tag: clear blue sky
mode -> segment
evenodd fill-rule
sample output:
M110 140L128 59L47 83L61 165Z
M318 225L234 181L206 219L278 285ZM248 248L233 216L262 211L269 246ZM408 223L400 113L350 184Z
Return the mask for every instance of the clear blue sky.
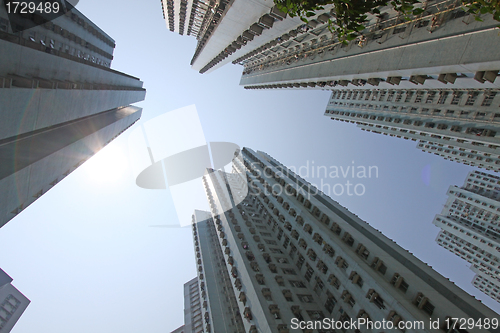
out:
M307 163L328 166L378 166L378 178L350 180L365 185L366 193L362 196L338 195L335 199L425 262L497 311L500 307L469 284L473 276L466 262L438 246L434 240L439 230L431 223L446 201L446 192L449 185L462 185L466 174L473 169L417 150L414 142L363 132L354 125L332 121L323 115L329 96L328 91L247 91L238 85L242 67L228 65L208 75L200 75L188 66L197 43L194 38L176 35L168 31L162 16L160 1L82 0L77 8L117 41L112 68L140 77L148 90L146 100L138 105L144 108L141 124L165 112L195 103L208 141L227 141L267 152L286 165L299 167ZM190 228L153 228L149 225L179 224L168 191L150 191L137 188L127 160L127 131L0 230L0 266L14 278L14 285L33 301L12 332L17 333L47 332L56 333L138 333L167 333L183 324L183 284L196 275ZM430 176L421 176L430 169ZM329 179L331 186L338 180ZM320 179L308 178L313 183Z

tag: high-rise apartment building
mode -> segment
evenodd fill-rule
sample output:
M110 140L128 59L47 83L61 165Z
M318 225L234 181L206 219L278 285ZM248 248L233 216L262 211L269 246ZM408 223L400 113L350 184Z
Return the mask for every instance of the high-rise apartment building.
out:
M168 30L184 35L193 36L199 39L204 30L206 29L212 20L216 18L215 14L217 10L220 14L221 9L219 4L214 1L185 0L161 0L162 6L163 16L166 21Z
M203 330L202 306L201 302L199 286L198 282L198 278L194 278L188 282L184 284L184 325L171 332L172 333L202 333Z
M429 332L441 329L446 332L458 332L448 325L452 317L491 323L498 320L498 315L378 231L265 153L245 148L233 159L233 173L209 170L203 179L211 212L195 211L192 222L196 261L206 332L275 332L284 333L303 329L308 332L361 331L380 332L398 328L401 332ZM498 325L487 327L467 327L467 332L499 332ZM249 194L237 207L233 202L238 201L248 184ZM308 323L319 322L324 324L310 328ZM350 326L353 321L358 326Z
M140 118L142 109L129 105L144 99L145 91L139 79L109 68L115 43L110 37L76 9L69 10L63 15L51 21L47 21L33 13L30 20L24 18L10 22L5 6L0 6L0 112L2 119L0 125L0 227L6 223L99 150Z
M490 170L500 171L500 112L498 108L500 104L500 89L445 89L372 89L368 90L348 89L334 90L324 114L334 120L355 123L363 130L395 137L418 141L417 147L422 150L439 155L449 160L480 167Z
M201 299L203 310L203 326L204 332L229 332L244 333L247 331L243 323L242 314L235 294L233 288L233 281L226 267L225 256L219 244L218 234L212 216L209 212L201 211L195 211L192 221L193 225L194 242L196 253L196 259L198 270L199 287L201 291Z
M272 1L259 0L253 2L235 0L210 3L220 11L209 10L212 19L202 15L209 26L203 34L198 35L199 42L191 63L193 69L205 74L230 62L244 66L240 84L249 89L332 89L333 93L325 114L333 119L358 123L362 129L393 136L419 141L418 148L442 156L447 159L500 172L499 106L500 100L498 74L500 67L500 40L496 21L488 14L481 16L482 23L461 9L463 3L458 0L431 0L421 4L424 12L408 21L389 7L382 8L381 15L368 15L366 28L356 40L343 44L328 28L329 20L334 19L334 13L328 5L305 23L296 17L292 18L277 10Z
M312 88L319 89L351 86L356 89L391 88L398 86L402 88L456 88L477 89L499 87L495 81L500 65L497 55L500 51L500 40L497 35L497 23L490 14L482 16L483 22L479 22L461 9L462 3L458 0L432 0L421 4L424 12L408 21L389 7L382 8L381 15L368 15L364 30L359 38L346 44L342 43L328 28L329 20L335 19L331 5L315 13L306 24L297 17L291 18L277 9L272 1L258 0L251 3L242 0L207 2L208 9L199 15L203 22L197 37L199 42L191 63L193 69L206 73L230 62L245 66L240 84L250 89L275 88ZM177 3L169 0L170 6L164 4L164 13L168 23L173 22L174 29L188 19L180 18L178 25L176 19L191 6L190 1ZM197 11L187 10L191 14Z
M500 302L500 206L500 177L482 172L475 171L469 173L463 187L451 186L447 193L449 197L441 213L435 217L433 223L441 229L436 239L438 244L471 263L471 268L476 274L472 283L477 288L497 301Z
M31 301L24 296L24 295L11 284L13 279L0 268L0 333L5 333L10 332L25 310Z

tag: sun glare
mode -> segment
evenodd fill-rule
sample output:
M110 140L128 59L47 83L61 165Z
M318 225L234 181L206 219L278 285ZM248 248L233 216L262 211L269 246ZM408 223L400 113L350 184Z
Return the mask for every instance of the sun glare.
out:
M98 152L85 163L87 173L90 179L98 183L106 183L115 182L124 176L128 167L128 160L123 149L116 145L108 145Z

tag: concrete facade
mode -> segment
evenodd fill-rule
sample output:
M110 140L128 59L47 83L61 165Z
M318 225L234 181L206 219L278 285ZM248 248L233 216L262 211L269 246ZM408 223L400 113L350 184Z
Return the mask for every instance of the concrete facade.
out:
M200 211L196 211L193 217L193 233L199 285L201 292L201 301L203 309L203 332L213 332L228 333L232 332L245 333L240 311L236 297L232 290L233 289L229 273L225 268L224 255L221 248L217 245L218 241L218 237L212 217L208 212Z
M438 244L472 264L471 268L476 274L472 283L476 287L494 299L500 302L500 229L498 225L500 217L500 177L475 171L469 173L463 187L451 186L448 191L448 199L441 213L435 217L433 223L441 229L436 239Z
M327 27L327 16L319 17L301 31L293 30L294 38L281 38L278 44L246 55L237 62L245 66L240 84L249 89L282 88L300 89L307 88L312 89L352 87L358 89L389 88L396 85L402 88L412 88L419 85L425 88L442 88L452 86L458 88L493 88L499 86L495 81L500 64L496 55L500 49L500 42L496 36L496 22L490 16L484 15L484 22L478 22L461 10L459 1L428 1L423 5L424 13L407 21L402 20L398 14L388 8L382 10L383 15L376 17L370 16L361 37L346 44L340 43ZM489 80L485 80L483 71L488 73Z
M244 332L285 332L298 331L297 322L317 321L330 318L341 323L362 320L391 323L394 327L411 322L424 326L400 329L405 332L434 332L429 326L429 320L440 321L439 329L452 332L444 326L448 317L483 319L498 318L498 314L488 308L343 207L302 179L267 154L244 148L233 161L233 174L210 170L203 180L211 212L197 212L193 217L193 233L199 281L206 287L206 293L202 293L206 332L227 332L214 327L231 318L230 314L239 313L243 318ZM247 198L236 207L228 210L234 197L240 195L247 182L250 189ZM381 331L363 326L346 328L344 332ZM229 304L213 307L211 303L220 304L221 290ZM308 332L333 332L337 330L323 326L322 330L304 330ZM472 329L468 332L484 332L489 330ZM237 313L231 299L237 299ZM221 315L219 308L225 309L225 317ZM221 275L228 275L222 280L216 278ZM214 252L219 255L208 259ZM489 332L500 332L497 328Z
M490 14L481 15L482 23L461 9L461 2L456 0L431 0L419 5L425 12L406 21L390 7L381 8L381 15L368 15L364 30L360 32L361 36L347 44L342 43L328 28L328 21L335 17L329 6L309 17L307 25L297 17L291 18L275 8L273 2L258 0L250 2L242 0L234 0L209 3L215 9L221 6L214 16L204 15L205 20L212 19L209 27L197 36L199 42L191 63L192 68L203 73L208 73L230 62L244 67L240 84L248 89L274 89L279 88L302 89L331 89L349 87L358 89L389 88L396 84L401 88L413 88L417 85L426 88L438 89L452 86L456 88L498 88L500 83L495 82L500 66L497 55L500 51L500 41L497 37L497 23Z
M0 227L2 226L140 118L141 109L129 105L144 99L146 93L142 83L138 78L110 69L115 43L111 38L75 8L53 20L29 29L14 25L14 31L9 23L6 8L0 7L0 112L2 119L0 126L0 211Z
M172 333L203 333L202 303L201 305L200 291L198 281L196 277L184 284L184 325L171 332Z
M25 310L31 301L24 296L24 295L11 284L12 278L0 269L0 332L5 333L10 332Z
M324 115L334 120L355 123L363 130L419 142L416 148L441 156L446 159L491 170L500 171L500 113L498 109L500 102L500 94L498 89L374 89L367 90L349 89L333 90L333 92Z
M216 7L215 1L181 0L161 0L162 6L163 16L166 21L167 27L170 31L178 33L181 35L185 35L197 37L199 36L202 29L207 23L212 13L210 11Z

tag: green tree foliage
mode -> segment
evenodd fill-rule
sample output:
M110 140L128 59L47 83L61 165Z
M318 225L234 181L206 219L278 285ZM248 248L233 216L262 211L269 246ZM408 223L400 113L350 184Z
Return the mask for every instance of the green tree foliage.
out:
M482 0L462 0L466 11L474 15L476 20L481 21L480 15L489 13L493 15L493 17L496 21L500 21L500 0L492 0L488 1Z
M293 17L297 16L307 23L309 17L316 15L315 11L323 10L325 5L333 5L332 15L334 16L329 20L329 27L332 32L336 32L340 40L347 41L355 39L365 28L367 18L367 14L380 14L379 8L385 6L391 6L397 11L401 13L408 20L410 16L422 14L423 10L414 6L421 2L418 0L274 0L274 2L280 10ZM475 16L477 20L481 20L479 17L480 14L492 13L495 20L500 21L500 0L464 0L464 9Z

